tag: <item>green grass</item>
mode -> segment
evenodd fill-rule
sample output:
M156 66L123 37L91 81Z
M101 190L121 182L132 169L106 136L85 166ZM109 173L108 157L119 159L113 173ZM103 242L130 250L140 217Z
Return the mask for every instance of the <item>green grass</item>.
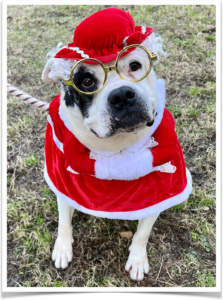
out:
M209 104L205 107L205 111L208 115L209 114L213 113L213 110L215 113L216 107L216 101L215 100ZM214 117L215 119L215 114ZM213 96L215 96L214 94Z
M216 56L216 51L212 51L207 53L207 57L210 58L212 56Z
M189 92L189 95L197 95L200 91L201 89L198 87L192 87Z
M32 281L25 281L23 285L23 287L32 287Z
M151 11L152 7L152 5L147 5L146 8L147 11Z
M182 112L181 108L173 105L170 105L168 108L171 113L175 116L176 116L182 113Z
M63 282L57 281L53 283L53 287L66 287L66 282Z
M202 205L207 206L213 206L215 204L213 200L210 196L205 195L205 193L198 190L199 191L195 191L196 194L192 194L190 198L186 202L188 206L198 206Z
M25 123L29 124L33 124L35 122L27 116L24 116L24 119Z
M214 41L215 39L215 35L210 35L205 38L209 41Z
M134 232L135 231L137 230L138 222L137 221L132 221L132 224L131 224L133 228Z
M90 6L88 5L78 5L78 9L83 10L88 10Z
M199 109L197 110L193 108L189 108L188 110L188 114L192 116L194 116L195 114L195 116L200 114L200 110Z
M211 23L213 21L209 18L202 18L202 22L205 23Z
M51 190L47 187L42 187L42 189L41 189L43 193L43 196L44 198L49 200L50 199L54 198L55 196L55 194L51 191L53 190Z
M189 16L193 18L195 18L200 17L200 13L196 13L192 11L193 12L189 12Z
M199 280L196 285L196 287L215 287L216 285L215 277L214 279L208 271L208 273L204 272L199 278L198 280Z
M177 205L176 205L170 208L170 211L180 211L184 209L184 204L179 204Z
M175 44L181 47L190 48L192 48L194 41L193 37L192 39L183 40L176 38L175 38L172 40L176 43Z
M31 165L35 165L39 163L39 158L36 157L35 153L32 153L30 157L26 158L25 161L26 165L30 166Z

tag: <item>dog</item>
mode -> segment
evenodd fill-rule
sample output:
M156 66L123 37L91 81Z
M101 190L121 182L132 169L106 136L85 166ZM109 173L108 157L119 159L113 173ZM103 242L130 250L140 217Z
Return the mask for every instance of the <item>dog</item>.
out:
M132 220L139 220L137 229L129 249L130 253L125 267L133 280L143 280L144 274L149 272L149 266L146 247L152 227L161 212L188 199L192 189L192 181L190 173L186 168L181 147L177 138L173 117L165 107L165 80L157 79L153 67L165 53L162 48L162 38L150 28L143 26L136 26L130 14L117 8L109 8L98 12L81 22L74 31L73 43L61 48L61 44L48 54L48 60L41 77L45 83L60 82L61 92L50 104L45 141L45 179L49 186L57 196L59 219L58 236L56 240L52 256L56 268L66 268L72 260L72 229L71 222L74 209L99 217Z

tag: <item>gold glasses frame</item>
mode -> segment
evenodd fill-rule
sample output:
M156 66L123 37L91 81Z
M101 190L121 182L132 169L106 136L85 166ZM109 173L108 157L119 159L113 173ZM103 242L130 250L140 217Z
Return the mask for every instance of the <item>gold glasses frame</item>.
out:
M104 87L106 83L107 79L107 74L111 71L116 71L120 78L124 80L134 82L132 83L138 82L142 80L150 73L152 66L153 62L157 60L157 55L149 52L145 47L137 44L133 44L126 47L121 51L116 59L115 65L108 67L104 66L104 64L98 60L93 58L86 58L79 61L75 63L71 70L69 79L65 79L60 76L57 77L64 82L67 86L72 86L76 91L85 95L92 95L101 91ZM150 61L150 65L148 70L144 76L143 76L139 79L132 81L125 78L121 75L119 71L118 66L119 59L121 56L127 49L132 48L137 48L135 47L145 50L148 55ZM93 92L84 92L80 90L74 85L73 80L73 74L74 70L79 64L90 60L99 63L104 70L105 74L105 78L102 86L97 90Z

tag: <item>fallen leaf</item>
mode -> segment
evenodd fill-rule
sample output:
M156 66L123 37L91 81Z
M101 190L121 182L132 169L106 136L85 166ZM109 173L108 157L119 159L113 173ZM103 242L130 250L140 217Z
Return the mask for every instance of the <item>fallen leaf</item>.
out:
M56 23L62 24L67 22L67 20L62 21L64 20L60 20Z
M204 205L203 210L209 210L209 207L205 206Z
M131 231L126 231L124 232L120 232L120 236L123 238L127 238L128 239L132 238L133 234Z

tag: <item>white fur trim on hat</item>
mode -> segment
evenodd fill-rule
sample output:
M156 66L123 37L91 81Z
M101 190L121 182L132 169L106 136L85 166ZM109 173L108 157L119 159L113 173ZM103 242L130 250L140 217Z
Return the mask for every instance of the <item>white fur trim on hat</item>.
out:
M72 50L78 53L84 58L89 58L89 55L85 54L84 51L80 50L79 47L68 47L68 49Z
M128 36L123 39L123 43L124 47L128 46L128 44L126 40L127 40L129 36Z
M146 32L146 27L145 26L141 26L141 30L144 35Z
M143 46L148 49L151 53L153 53L157 55L157 61L154 62L153 65L157 65L160 61L161 57L166 58L166 52L164 52L162 45L163 40L161 36L158 34L153 32L140 44ZM138 49L134 50L137 51L137 50Z

